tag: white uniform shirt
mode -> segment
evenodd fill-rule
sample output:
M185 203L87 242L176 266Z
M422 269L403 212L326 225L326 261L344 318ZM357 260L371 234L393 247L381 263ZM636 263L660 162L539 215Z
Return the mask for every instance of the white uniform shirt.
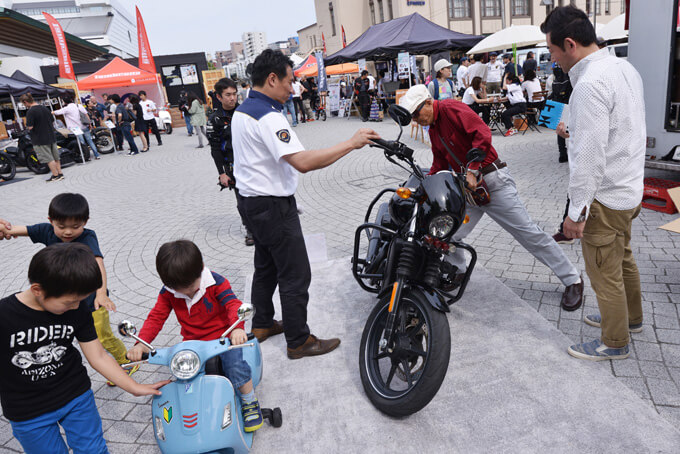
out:
M507 86L507 98L511 105L521 103L526 103L521 85L513 83Z
M468 71L468 67L465 66L461 64L458 68L456 74L457 83L457 87L458 89L465 88L465 86L464 81L467 75Z
M286 118L281 112L282 104L255 90L251 90L248 99L235 110L232 121L232 143L234 151L234 174L239 194L244 197L269 196L285 197L293 195L297 189L298 172L282 157L305 150L293 130L292 131Z
M474 77L480 77L483 83L487 81L487 65L480 62L475 62L474 64L468 67L467 80L470 85Z
M571 201L568 216L576 222L585 208L587 217L594 199L613 210L628 210L637 207L642 200L646 144L646 129L643 87L640 75L628 61L610 55L607 48L598 51L579 61L568 73L574 88L567 107L569 114L568 126L570 135L568 148L570 172L569 195Z
M142 106L143 112L143 119L146 120L151 120L155 118L153 111L156 110L156 106L154 102L147 98L146 102L141 100L139 104Z
M475 91L473 87L471 86L466 89L462 98L462 102L468 105L472 105L476 102L473 97L472 95L478 95L480 91Z
M375 83L375 79L373 76L369 75L368 74L369 84L369 90L375 90L376 86Z
M504 70L504 65L497 60L493 63L487 63L487 82L492 83L501 83Z

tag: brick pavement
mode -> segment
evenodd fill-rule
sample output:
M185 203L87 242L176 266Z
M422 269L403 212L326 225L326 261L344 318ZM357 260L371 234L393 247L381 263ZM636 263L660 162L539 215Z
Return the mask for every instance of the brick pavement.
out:
M232 193L217 190L215 170L207 149L195 150L195 138L188 138L181 129L163 140L167 145L140 156L109 155L96 162L65 168L66 181L46 184L43 176L33 177L24 171L17 176L30 179L0 187L0 216L19 224L44 220L50 198L62 191L82 192L90 201L92 218L88 226L97 231L105 258L112 297L120 310L110 318L114 324L126 317L141 325L161 285L155 270L155 252L164 241L183 237L195 241L204 253L206 263L217 272L227 275L238 295L244 294L246 278L252 271L252 250L243 244L243 233ZM645 209L634 224L633 248L642 275L645 318L645 331L633 335L632 359L605 366L670 421L680 427L680 325L678 315L680 300L680 236L656 228L674 217ZM381 187L397 185L407 173L386 161L378 150L368 148L354 152L329 168L301 176L297 199L306 211L301 218L305 234L322 234L325 240L329 259L351 256L354 229L362 220L368 203ZM584 309L570 313L558 309L562 286L554 275L488 218L483 219L469 239L479 252L479 262L575 342L593 339L599 331L581 322L583 314L598 310L592 290L587 285ZM568 172L567 164L558 165L555 139L550 131L506 138L496 135L493 140L502 158L508 162L521 196L533 218L548 232L554 232L563 213ZM108 388L101 377L91 371L93 386L111 452L140 453L157 452L148 415L148 398L135 398L115 388ZM31 255L40 249L25 239L1 243L0 296L20 290L26 285L25 274ZM330 119L325 123L300 124L296 131L307 148L322 147L345 138L363 124L355 120ZM4 417L0 421L0 453L21 451ZM170 319L156 342L160 347L179 341L176 320ZM167 377L167 372L147 365L135 377L143 382ZM388 138L396 137L397 127L389 122L367 124ZM408 139L423 166L431 162L426 146ZM584 269L579 244L563 246L578 268ZM672 179L680 176L658 171L652 175Z

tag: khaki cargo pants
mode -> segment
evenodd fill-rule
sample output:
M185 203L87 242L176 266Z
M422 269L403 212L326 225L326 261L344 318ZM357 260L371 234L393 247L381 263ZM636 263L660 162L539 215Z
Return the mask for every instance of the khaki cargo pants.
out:
M586 266L586 270L596 295L601 316L602 342L611 347L618 348L623 347L629 343L629 324L640 324L643 319L639 272L630 247L632 220L640 214L640 206L630 210L611 210L595 200L591 206L590 214L586 222L582 240L582 250Z

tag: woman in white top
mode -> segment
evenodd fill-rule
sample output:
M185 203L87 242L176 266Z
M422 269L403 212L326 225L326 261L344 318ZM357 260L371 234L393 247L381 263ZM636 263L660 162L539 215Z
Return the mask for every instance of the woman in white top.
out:
M501 114L501 118L507 131L504 136L511 136L517 133L517 131L513 126L512 117L517 114L526 113L527 105L519 79L514 75L510 73L506 73L503 88L507 90L507 99L506 110Z
M490 109L488 105L483 105L479 104L479 100L486 99L482 96L481 85L482 81L481 77L474 77L471 82L471 84L465 91L462 100L462 102L468 105L471 109L477 113L482 113L483 119L486 124L489 124L490 118Z
M534 94L542 91L540 82L536 76L535 71L531 70L527 70L525 73L525 79L521 86L523 90L527 93L527 97L528 107L542 109L544 98L542 95L540 98L534 99Z

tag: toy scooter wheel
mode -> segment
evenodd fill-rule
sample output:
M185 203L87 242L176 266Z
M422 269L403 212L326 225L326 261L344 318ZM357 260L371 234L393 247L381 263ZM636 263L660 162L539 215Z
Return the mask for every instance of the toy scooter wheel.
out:
M273 427L278 428L282 426L282 414L281 409L277 407L272 410L272 413L270 421Z

